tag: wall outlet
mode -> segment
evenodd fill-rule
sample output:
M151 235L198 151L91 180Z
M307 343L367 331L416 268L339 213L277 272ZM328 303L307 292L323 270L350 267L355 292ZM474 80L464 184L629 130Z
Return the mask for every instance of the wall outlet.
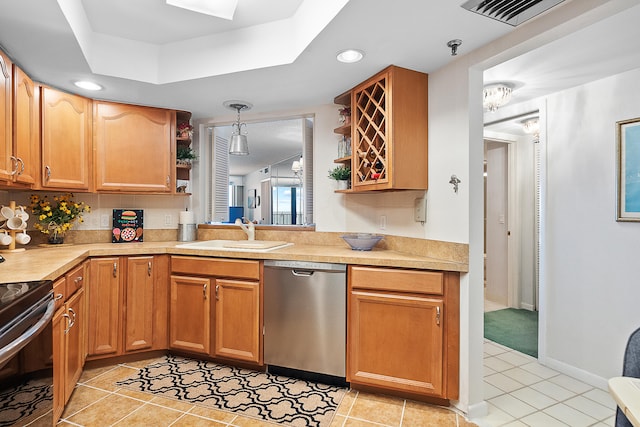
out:
M386 228L387 223L387 219L386 215L381 215L379 221L379 229L381 230L385 230Z
M172 223L172 215L168 214L166 215L165 216L165 222L164 220L165 226L170 226Z
M100 216L100 226L103 227L107 228L110 227L109 220L109 216L105 214L104 214Z
M426 222L426 197L421 197L423 198L416 198L414 202L414 220L417 222L422 222L422 223Z

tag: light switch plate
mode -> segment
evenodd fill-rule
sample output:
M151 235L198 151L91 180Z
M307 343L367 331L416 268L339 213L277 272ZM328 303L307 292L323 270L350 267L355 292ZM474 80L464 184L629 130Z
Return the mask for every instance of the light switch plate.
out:
M420 198L416 198L414 202L414 218L416 222L426 222L426 199L427 198L424 197Z

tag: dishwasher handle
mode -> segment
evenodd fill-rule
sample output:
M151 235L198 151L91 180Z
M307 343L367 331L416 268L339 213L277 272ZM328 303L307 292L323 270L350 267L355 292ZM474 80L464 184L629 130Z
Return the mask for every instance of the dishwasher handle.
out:
M301 277L311 277L314 273L314 271L312 270L302 270L292 269L291 272L294 276Z

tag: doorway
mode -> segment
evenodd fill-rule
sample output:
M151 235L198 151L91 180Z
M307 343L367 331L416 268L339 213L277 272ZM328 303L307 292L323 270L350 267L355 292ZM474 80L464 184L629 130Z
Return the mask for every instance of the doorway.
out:
M488 331L496 318L505 319L507 332L525 329L534 341L534 352L537 357L538 325L537 321L538 295L537 265L538 261L537 243L538 239L537 202L539 183L537 173L537 135L527 134L522 127L522 122L537 114L537 111L487 124L485 128L485 312L485 335L495 336L495 331Z

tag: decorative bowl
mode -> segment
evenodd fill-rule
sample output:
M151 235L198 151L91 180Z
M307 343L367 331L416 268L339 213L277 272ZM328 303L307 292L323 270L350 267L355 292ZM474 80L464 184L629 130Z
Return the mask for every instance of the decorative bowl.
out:
M341 236L345 241L351 248L352 250L365 251L370 251L384 236L380 235L365 233L357 233L355 234L349 234Z

